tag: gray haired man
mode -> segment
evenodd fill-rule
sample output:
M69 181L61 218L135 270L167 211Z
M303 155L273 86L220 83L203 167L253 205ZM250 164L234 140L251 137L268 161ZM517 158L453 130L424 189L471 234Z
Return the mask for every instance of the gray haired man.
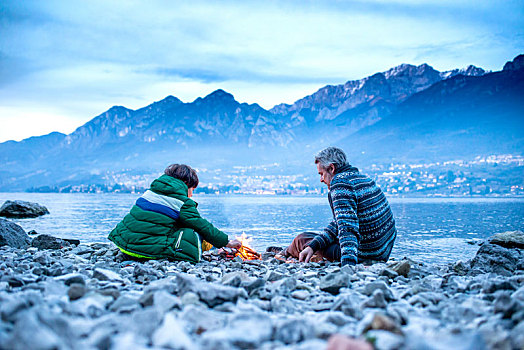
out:
M334 218L321 234L305 232L297 236L286 250L287 255L294 256L302 262L309 262L315 253L319 256L331 261L341 261L342 265L352 265L362 262L372 260L387 261L391 253L396 236L395 220L385 195L372 179L360 173L358 169L348 164L345 153L341 149L334 147L329 147L318 153L315 159L321 182L325 183L329 189L328 198Z

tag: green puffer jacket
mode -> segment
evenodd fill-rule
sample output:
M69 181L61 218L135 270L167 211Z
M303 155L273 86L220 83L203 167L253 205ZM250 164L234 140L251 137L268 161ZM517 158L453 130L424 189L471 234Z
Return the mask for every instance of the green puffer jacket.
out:
M188 198L188 187L184 182L167 175L163 175L151 183L151 188L140 197L130 211L124 218L111 232L107 237L126 253L136 256L158 259L164 258L194 262L200 261L202 251L201 246L201 238L219 248L224 247L228 242L228 236L199 215L196 202Z

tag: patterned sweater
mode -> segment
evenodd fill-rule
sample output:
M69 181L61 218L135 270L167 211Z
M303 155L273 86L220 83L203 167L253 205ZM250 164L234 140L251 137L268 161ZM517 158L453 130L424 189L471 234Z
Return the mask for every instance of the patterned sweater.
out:
M329 200L333 213L333 219L326 229L308 244L314 251L321 250L333 243L339 242L341 250L341 265L351 264L352 265L365 260L375 260L388 261L396 236L395 223L392 212L385 196L381 190L372 179L360 173L357 168L347 165L337 170L330 184Z

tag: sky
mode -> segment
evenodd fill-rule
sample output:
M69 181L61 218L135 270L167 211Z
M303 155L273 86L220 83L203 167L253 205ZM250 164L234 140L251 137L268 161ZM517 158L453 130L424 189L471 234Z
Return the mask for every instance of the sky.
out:
M1 0L0 5L0 141L17 140L58 131L67 134L117 104L136 110L172 94L187 103L220 88L232 93L238 102L257 103L268 109L279 103L292 103L328 84L340 84L386 70L403 63L416 64L426 63L441 71L465 67L471 64L493 71L501 70L505 62L524 52L524 1L452 0L270 1L179 1L157 0L141 1L57 0L35 1Z

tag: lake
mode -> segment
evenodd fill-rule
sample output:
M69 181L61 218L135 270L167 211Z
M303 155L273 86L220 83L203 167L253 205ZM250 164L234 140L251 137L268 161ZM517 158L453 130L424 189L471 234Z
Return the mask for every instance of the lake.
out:
M397 223L398 236L392 256L398 259L407 256L415 260L430 263L444 263L472 258L478 248L477 243L495 233L511 230L524 230L524 198L388 198ZM290 243L294 236L303 231L321 231L329 222L332 215L326 197L260 196L219 196L198 194L193 199L198 202L201 215L232 237L244 232L253 239L253 247L261 252L269 245L285 246ZM138 196L134 194L82 194L32 193L0 193L0 205L6 200L22 200L36 202L46 206L51 214L37 218L12 220L28 231L34 230L60 237L79 239L83 242L105 242L108 234L129 210Z

